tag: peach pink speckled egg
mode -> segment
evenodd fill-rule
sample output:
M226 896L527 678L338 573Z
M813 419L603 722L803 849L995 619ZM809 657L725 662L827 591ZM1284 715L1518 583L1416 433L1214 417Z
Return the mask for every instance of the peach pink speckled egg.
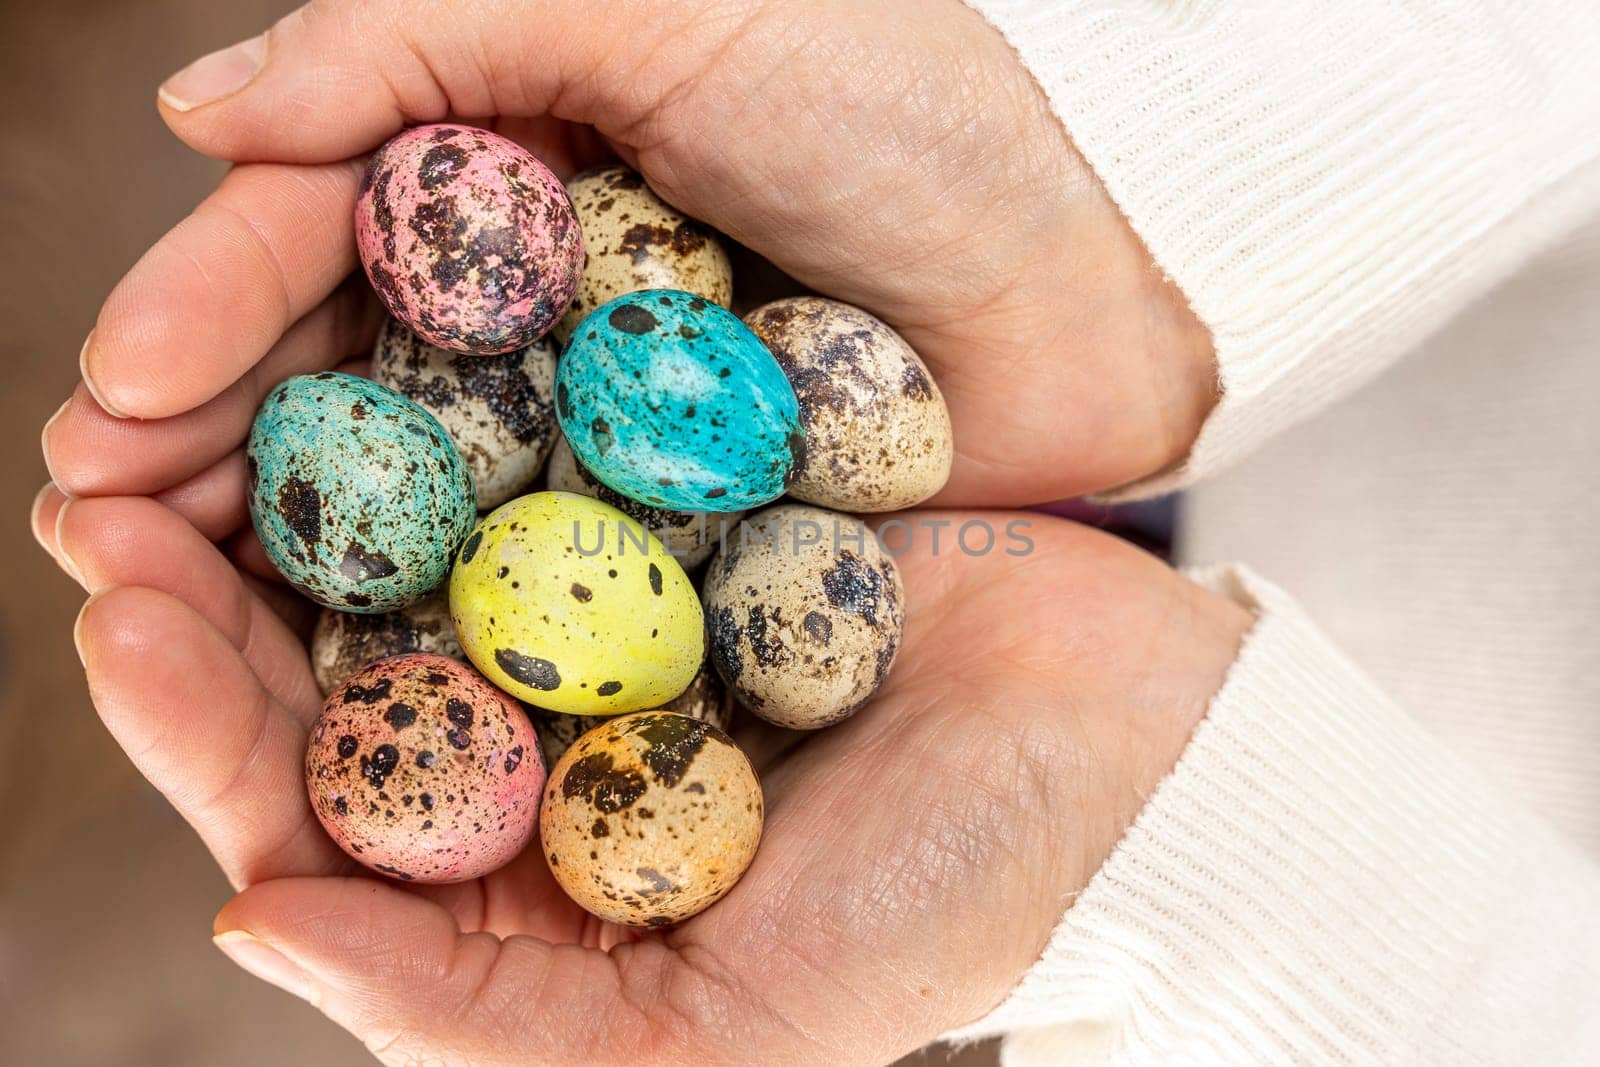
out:
M583 270L582 233L563 185L537 158L507 138L472 127L440 123L410 129L393 138L375 153L365 173L355 211L357 249L368 276L388 310L430 343L452 351L488 355L521 349L543 336L569 307Z
M318 819L337 845L367 867L406 881L434 884L469 880L499 869L522 851L535 832L545 771L535 732L521 707L466 665L439 655L412 654L380 660L354 675L330 696L312 729L305 765L308 794Z

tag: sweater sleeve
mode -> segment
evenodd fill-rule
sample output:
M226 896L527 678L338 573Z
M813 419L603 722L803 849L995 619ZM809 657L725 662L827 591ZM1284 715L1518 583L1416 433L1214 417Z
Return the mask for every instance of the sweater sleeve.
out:
M1113 1062L1571 1064L1600 1062L1600 869L1441 748L1337 651L1285 594L1244 570L1223 568L1194 576L1255 610L1259 620L1178 765L1053 933L1040 959L1006 1001L985 1018L945 1037L959 1041L1009 1031L1003 1061L1012 1065Z
M1600 206L1600 7L1590 0L1451 0L1306 0L1254 3L1214 0L967 0L1006 36L1039 82L1066 129L1152 254L1214 336L1221 396L1186 460L1111 496L1144 496L1176 489L1223 469L1270 437L1359 386Z

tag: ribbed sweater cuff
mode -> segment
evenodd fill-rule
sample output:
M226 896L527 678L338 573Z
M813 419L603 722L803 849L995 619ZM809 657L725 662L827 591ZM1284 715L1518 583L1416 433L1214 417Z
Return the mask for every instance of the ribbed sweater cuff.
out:
M1154 256L1214 335L1222 396L1183 465L1112 494L1112 498L1167 492L1217 471L1366 381L1600 204L1600 6L1586 0L1458 0L1443 4L1406 4L1375 0L1156 3L1152 0L967 0L1006 36L1042 87L1066 130Z
M1557 1062L1600 1050L1600 872L1535 819L1515 808L1433 741L1334 648L1283 592L1240 569L1218 569L1195 577L1256 610L1259 620L1180 762L1053 934L1041 959L993 1014L945 1038L958 1041L1009 1031L1007 1063L1118 1062Z

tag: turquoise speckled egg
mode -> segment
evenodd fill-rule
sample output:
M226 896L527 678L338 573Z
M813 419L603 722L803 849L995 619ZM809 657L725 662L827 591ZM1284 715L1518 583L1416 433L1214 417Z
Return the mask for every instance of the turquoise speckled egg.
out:
M676 510L730 512L758 506L780 496L804 464L804 433L796 395L771 353L736 316L699 296L674 289L630 293L597 308L574 330L557 372L557 415L566 438L578 460L605 485L638 502Z
M448 574L454 553L475 522L475 495L470 473L442 426L421 407L397 393L362 378L331 372L289 378L270 392L256 415L247 446L250 512L261 543L276 568L302 593L325 607L362 613L389 612L414 602L439 586Z

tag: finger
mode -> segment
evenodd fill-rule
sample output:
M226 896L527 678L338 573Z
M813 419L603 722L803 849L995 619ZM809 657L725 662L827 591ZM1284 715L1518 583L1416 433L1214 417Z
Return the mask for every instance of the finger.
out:
M228 541L227 552L229 557L242 572L265 584L287 590L287 581L278 570L267 555L253 526L246 526L238 530Z
M302 768L306 734L302 721L265 690L230 639L188 605L165 592L123 585L106 590L86 603L74 634L85 665L91 698L111 733L141 771L197 831L235 887L292 874L332 874L350 866L320 828L307 800Z
M227 903L214 922L218 946L249 971L311 1002L358 1037L383 1063L460 1062L486 1066L527 1063L529 1056L549 1063L676 1062L714 1047L761 1048L765 1036L781 1029L782 1023L755 1009L745 1014L746 1000L724 985L712 959L690 962L654 938L619 945L608 953L575 945L556 946L532 937L463 933L447 910L412 893L375 880L291 878L254 886Z
M191 410L219 395L259 362L293 324L324 300L356 264L351 218L360 176L359 161L314 167L242 166L233 170L212 195L145 254L109 296L80 358L86 385L102 408L114 416L161 419Z
M185 518L209 540L230 542L230 551L239 551L239 562L258 577L275 582L283 581L261 548L249 523L248 471L244 447L234 449L184 481L156 493L154 498ZM365 376L371 367L367 360L348 360L335 366L340 372Z
M189 480L149 498L183 520L205 541L233 540L248 520L248 503L242 495L246 478L242 451L236 451ZM69 497L52 483L44 487L35 499L31 520L36 539L54 557L71 578L83 585L84 579L76 570L72 559L60 552L57 521ZM272 578L280 581L258 546L257 554Z
M180 138L204 153L231 160L331 161L368 151L407 123L441 120L449 115L553 115L615 133L641 121L654 102L664 99L749 16L740 8L697 0L673 4L640 5L545 4L534 14L517 0L488 0L465 11L446 2L353 4L346 0L317 0L281 19L265 36L201 60L170 78L159 94L163 116Z
M284 581L263 551L249 519L248 467L245 448L239 446L218 461L181 484L156 494L154 498L184 517L210 541L229 543L229 551L251 574L274 583ZM364 376L371 370L367 360L341 362L335 369L342 373Z
M344 359L369 352L381 319L378 306L362 279L350 277L328 298L294 324L260 361L223 392L194 409L166 418L146 421L120 418L107 414L82 384L44 428L41 446L53 481L73 496L150 494L169 488L202 471L242 444L262 399L273 387L290 376L329 369Z
M151 499L183 519L206 541L235 537L248 516L247 505L238 494L242 489L244 474L240 455L235 453L221 463L182 484ZM58 536L58 520L64 505L71 499L51 482L41 489L35 498L30 519L35 538L70 578L82 585L85 581L71 557L61 551ZM273 579L282 582L257 546L257 553Z
M211 466L178 485L157 494L154 499L184 518L209 541L220 541L229 537L248 523L247 471L243 448L237 448Z
M173 510L144 497L82 499L61 505L55 529L59 547L90 594L117 586L138 586L164 593L182 601L228 641L270 695L303 726L311 722L323 702L310 671L303 645L270 609L245 586L238 571L200 532Z
M302 646L309 647L320 610L319 606L312 603L281 581L275 582L266 581L251 573L241 571L241 578L247 588L267 605L284 623L296 637Z
M52 482L47 482L36 493L30 505L30 527L36 540L47 553L54 555L56 550L53 535L53 511L65 497ZM48 508L52 513L46 521L45 514Z

